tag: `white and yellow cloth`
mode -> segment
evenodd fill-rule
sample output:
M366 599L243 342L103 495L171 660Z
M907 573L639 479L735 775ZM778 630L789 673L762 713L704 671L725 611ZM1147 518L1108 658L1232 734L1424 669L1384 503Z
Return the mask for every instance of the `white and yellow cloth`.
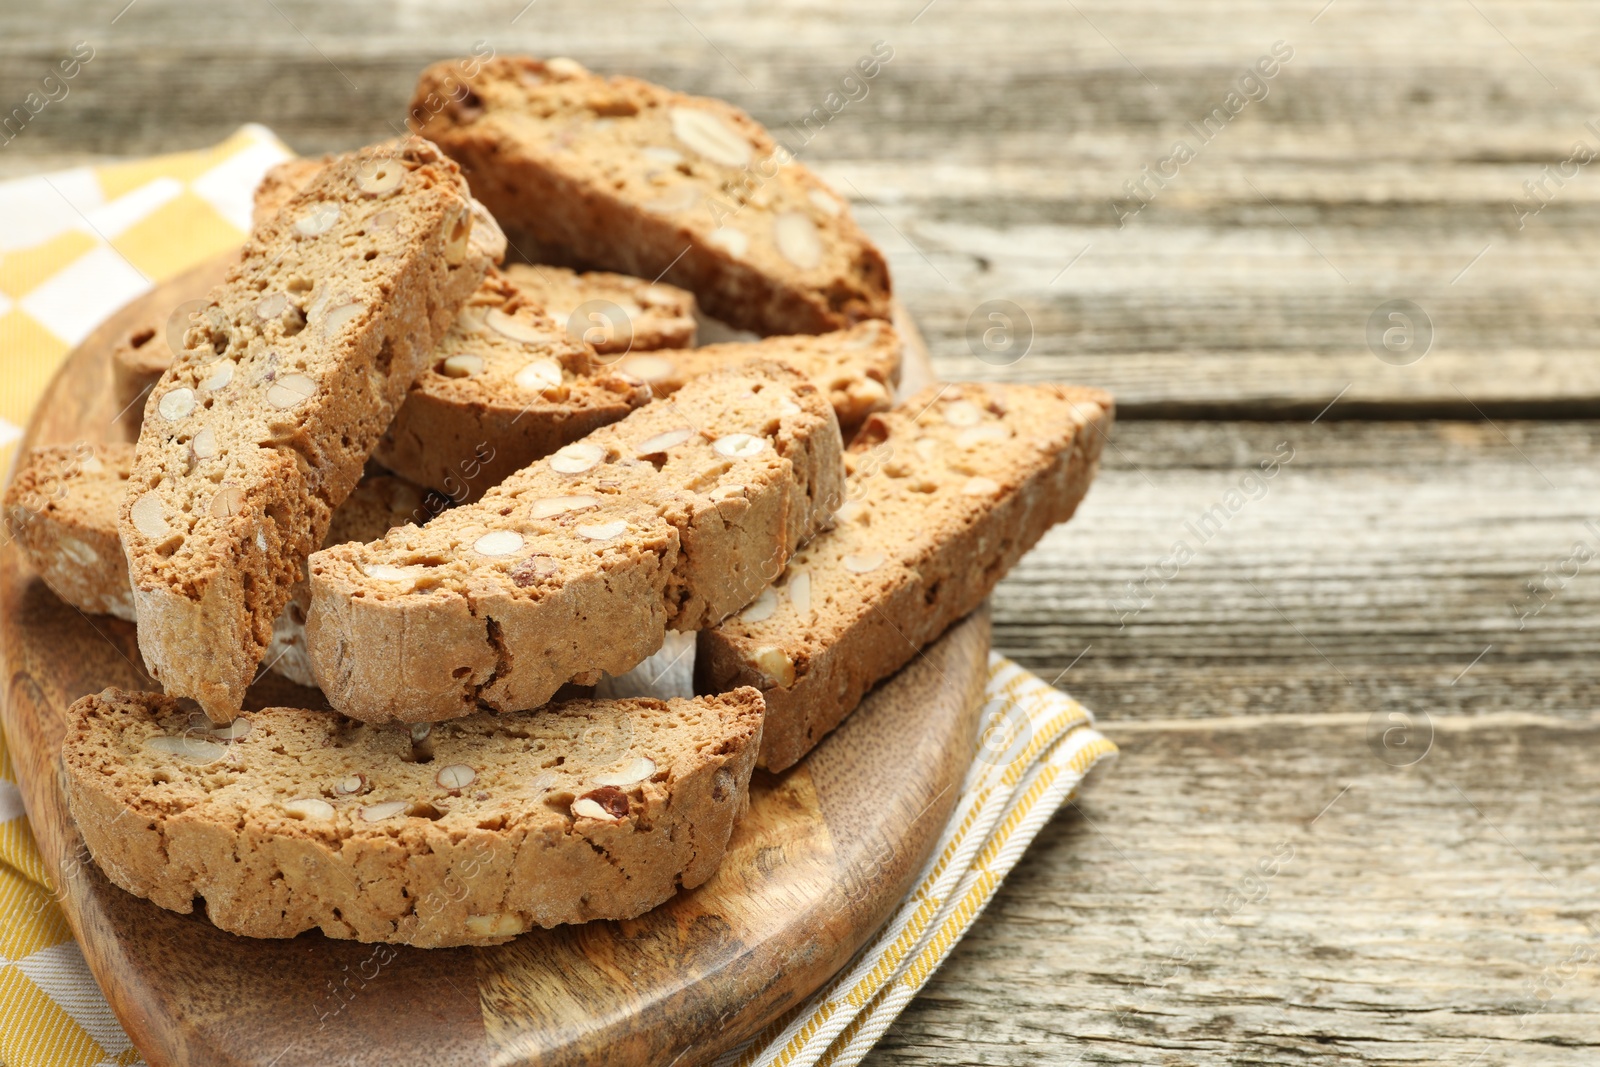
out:
M241 242L249 225L252 191L266 168L291 154L269 130L249 125L213 149L0 182L0 460L8 468L27 417L61 360L105 317L149 287ZM1086 774L1117 752L1080 705L1002 657L992 655L979 754L937 850L905 903L843 973L745 1047L722 1058L718 1065L855 1065L906 1005L977 917L1039 829L1083 785ZM59 910L25 816L12 765L0 737L0 1063L7 1067L84 1067L142 1062L101 995Z

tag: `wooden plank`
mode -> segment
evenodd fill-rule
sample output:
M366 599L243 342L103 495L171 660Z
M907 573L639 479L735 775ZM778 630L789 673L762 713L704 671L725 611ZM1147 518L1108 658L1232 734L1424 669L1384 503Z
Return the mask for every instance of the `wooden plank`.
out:
M1593 632L1600 615L1600 513L1600 432L1595 423L1324 423L1120 423L1105 454L1105 467L1073 521L1053 531L999 587L994 597L996 647L1050 680L1058 682L1091 707L1121 719L1372 710L1485 712L1523 710L1580 718L1592 716L1600 681L1593 654ZM1272 479L1259 479L1258 463L1274 456L1292 455ZM1181 541L1194 557L1177 566Z
M265 121L305 152L340 148L393 133L421 64L482 41L500 52L553 52L736 101L785 135L878 39L896 49L890 65L804 148L804 155L857 204L858 217L889 255L904 301L922 323L944 376L1070 379L1105 386L1120 395L1123 417L1310 417L1343 391L1330 417L1591 415L1600 409L1600 311L1592 299L1600 272L1582 240L1600 217L1600 182L1544 179L1549 206L1520 225L1513 203L1580 139L1600 151L1600 135L1584 125L1600 112L1600 83L1587 64L1600 32L1555 2L1505 6L1465 19L1456 0L1395 6L1342 0L1315 20L1294 3L1017 4L1000 17L979 5L898 3L726 6L515 2L476 10L298 2L239 10L145 0L111 25L122 4L107 4L99 19L69 21L52 8L24 7L0 16L0 101L21 101L75 38L91 39L97 57L0 155L0 176L99 153L131 155L213 143L242 121ZM1367 321L1380 304L1400 297L1418 302L1433 324L1433 351L1411 367L1380 363L1366 343ZM1020 364L997 369L972 356L969 319L982 302L1010 299L1031 319L1034 344ZM1295 52L1266 90L1203 147L1189 126L1217 107L1248 65L1283 39ZM1111 201L1184 137L1197 156L1121 226Z
M873 1067L944 1063L1393 1065L1454 1064L1580 1067L1600 1056L1600 872L1592 862L1594 810L1600 803L1599 726L1508 714L1485 719L1435 716L1433 747L1419 763L1401 770L1376 760L1366 744L1366 715L1318 719L1103 725L1124 749L1120 764L1077 809L1069 808L1048 826L983 917L865 1062Z

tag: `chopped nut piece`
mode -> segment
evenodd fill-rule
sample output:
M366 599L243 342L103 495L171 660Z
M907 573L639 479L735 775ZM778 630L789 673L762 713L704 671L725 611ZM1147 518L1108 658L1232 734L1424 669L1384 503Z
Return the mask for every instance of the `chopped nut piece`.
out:
M563 373L561 365L552 359L541 359L526 364L514 377L515 384L520 388L538 391L559 387L562 383Z
M545 341L548 337L547 333L508 314L499 308L492 308L485 316L485 325L511 340L523 343L533 344Z
M409 805L403 801L388 801L367 806L360 809L360 815L363 820L370 822L378 822L383 821L405 812Z
M483 357L475 354L464 354L451 355L445 359L440 366L440 370L446 377L457 378L470 377L479 374L484 370L485 364Z
M441 768L436 775L436 782L442 787L449 790L456 791L467 788L476 780L476 772L472 767L462 764L454 764Z
M604 453L598 445L580 441L566 446L554 453L548 461L550 468L558 473L571 474L583 473L593 468L604 458Z
M317 391L316 383L306 376L295 374L287 375L273 383L267 391L266 398L269 404L280 410L292 409L314 396Z
M886 556L882 553L874 552L861 554L850 554L842 557L841 562L846 570L856 574L866 574L876 569L885 562Z
M158 411L167 422L175 422L189 415L195 409L195 396L193 391L185 386L171 390L163 395L158 403Z
M138 532L146 537L157 540L167 537L172 531L166 520L162 502L158 493L152 491L143 494L136 500L131 510L131 518Z
M282 803L282 808L285 814L294 819L301 820L325 820L333 818L335 814L335 808L326 801L318 798L299 798Z
M224 741L235 741L243 738L251 731L251 723L242 716L227 724L219 726L210 726L209 731L212 737Z
M523 537L515 531L499 530L482 535L474 544L474 550L481 555L494 557L508 555L520 549L524 543Z
M612 540L628 530L626 521L619 519L608 523L600 524L584 525L576 527L576 532L581 536L587 539L597 541Z
M644 439L636 443L635 452L640 455L648 455L662 453L687 441L693 436L694 431L686 427L663 432Z
M647 757L635 757L627 762L619 770L594 776L592 780L597 786L608 786L624 788L640 783L654 776L657 770L655 762Z
M753 152L748 141L719 118L705 110L680 106L671 109L670 118L673 133L680 141L703 157L727 167L743 167L750 163Z
M216 761L226 755L226 746L215 741L189 736L177 736L163 735L150 738L145 743L146 748L176 756L189 763L206 764Z
M774 239L782 255L797 267L807 270L817 267L822 261L824 253L823 247L815 225L809 216L802 212L784 212L774 219Z
M759 454L766 446L766 439L745 433L734 433L718 438L713 444L713 449L723 456L746 458Z
M547 518L574 511L598 506L599 501L596 497L585 495L575 495L571 496L551 497L534 500L529 506L529 516L535 519Z

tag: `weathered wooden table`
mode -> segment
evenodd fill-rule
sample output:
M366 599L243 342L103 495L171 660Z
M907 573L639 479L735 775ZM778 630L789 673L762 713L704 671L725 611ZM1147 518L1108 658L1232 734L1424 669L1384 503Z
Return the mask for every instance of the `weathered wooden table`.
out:
M506 0L475 5L277 2L244 8L155 0L95 0L72 7L9 4L0 15L0 104L9 110L77 39L96 51L69 91L0 151L0 175L205 144L254 119L309 153L386 136L424 62L486 42L497 51L560 54L739 102L780 133L842 191L892 260L897 284L950 378L1067 379L1112 387L1122 408L1105 471L1076 520L1049 537L995 596L996 645L1095 707L1126 754L1100 790L1053 822L976 928L873 1055L871 1063L1593 1064L1600 1055L1600 747L1599 518L1600 309L1592 230L1600 215L1600 87L1596 6L1497 0L1072 3L881 0L805 4ZM1017 331L995 352L980 344L991 300L1011 301ZM870 83L845 79L880 40L894 55Z

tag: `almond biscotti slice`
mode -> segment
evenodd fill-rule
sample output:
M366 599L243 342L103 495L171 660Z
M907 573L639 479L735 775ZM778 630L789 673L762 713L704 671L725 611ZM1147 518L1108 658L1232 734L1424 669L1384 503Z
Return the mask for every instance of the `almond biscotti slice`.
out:
M795 367L827 393L847 440L870 414L889 409L902 363L902 342L891 322L871 319L844 330L818 335L775 336L752 342L731 342L690 349L628 354L615 364L616 369L647 381L658 397L672 394L687 381L718 368L737 365L752 359L776 359Z
M363 721L436 721L488 708L513 711L543 704L563 683L625 673L661 646L668 625L684 631L709 625L752 600L778 572L793 549L828 521L843 488L840 442L832 412L816 387L786 367L755 364L698 379L668 401L655 401L508 478L475 503L450 510L420 529L406 526L369 545L341 545L311 557L313 602L306 633L315 674L332 707Z
M422 366L490 265L491 255L473 239L474 212L464 179L434 146L414 138L394 148L366 150L339 158L249 239L238 264L195 316L185 338L184 358L167 370L149 399L120 526L134 590L140 645L148 669L171 695L192 697L220 722L231 718L270 640L273 619L282 611L309 555L325 537L331 511L355 486L367 458Z
M19 458L15 473L5 495L5 519L8 531L17 541L31 567L57 596L86 613L112 615L132 622L135 614L126 561L118 532L117 519L134 461L134 446L126 443L81 443L37 447Z
M119 443L38 446L22 457L4 502L7 527L17 539L30 566L58 597L88 614L109 614L133 622L135 615L126 562L119 536L118 517L134 461L134 445ZM392 474L368 474L333 512L324 545L375 540L397 525L426 522L450 503ZM316 685L305 653L304 624L311 600L308 584L297 582L285 609L274 622L272 639L263 660L266 668L307 687Z
M635 917L711 877L722 859L735 820L745 806L762 724L762 698L752 689L696 699L579 701L512 715L478 715L434 726L428 733L368 726L329 713L277 708L247 714L218 729L167 697L108 689L69 708L62 763L69 806L92 857L115 885L171 910L188 914L199 897L211 922L223 930L251 937L287 938L317 928L328 937L429 947L499 944L533 927Z
M389 469L460 502L471 501L518 470L605 425L615 422L651 399L650 389L638 380L597 362L589 346L573 339L507 278L491 276L473 295L433 353L374 452L374 458Z
M697 335L696 304L692 294L678 287L621 274L602 271L578 272L565 267L516 263L504 268L508 280L559 324L570 330L602 356L615 356L631 351L694 347ZM575 322L574 315L581 310L585 313Z
M869 688L904 665L951 624L978 607L1000 579L1052 525L1069 520L1093 478L1114 411L1110 395L1098 390L1052 385L965 385L932 386L891 413L871 418L848 451L848 499L837 513L837 526L795 553L779 582L742 613L699 635L696 687L704 692L751 684L763 690L768 709L760 765L776 772L793 764L854 709Z
M890 281L883 257L853 220L846 204L745 113L722 101L685 95L634 78L601 78L568 59L496 58L487 61L464 92L445 61L422 72L413 103L413 125L462 165L479 197L534 258L664 280L691 290L708 313L732 325L765 334L820 333L890 314Z

